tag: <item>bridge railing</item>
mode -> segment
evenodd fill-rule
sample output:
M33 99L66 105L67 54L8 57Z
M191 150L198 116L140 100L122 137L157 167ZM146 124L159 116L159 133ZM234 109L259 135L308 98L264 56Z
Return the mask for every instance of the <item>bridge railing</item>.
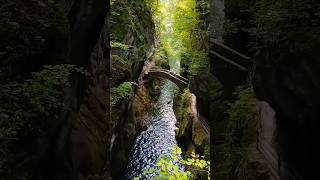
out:
M186 78L180 75L168 70L164 69L156 69L152 68L149 72L161 72L169 74L183 81L187 82L190 81Z
M251 62L251 58L229 47L223 44L217 40L213 38L211 38L210 41L212 46L210 52L210 54L217 58L226 62L234 66L243 71L248 71L248 66Z
M188 79L185 78L179 75L168 70L160 69L156 69L152 68L147 72L145 74L150 76L163 78L167 79L171 81L177 85L181 88L184 88L188 87L189 82Z
M159 69L151 68L149 72L161 72L169 74L181 80L186 82L187 84L189 80L186 78L180 75L168 70L164 69Z

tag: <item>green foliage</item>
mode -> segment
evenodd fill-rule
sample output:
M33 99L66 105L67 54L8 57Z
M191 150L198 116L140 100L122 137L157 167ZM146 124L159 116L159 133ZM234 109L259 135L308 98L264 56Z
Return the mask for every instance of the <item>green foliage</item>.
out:
M122 64L123 65L128 65L128 62L124 59L117 55L111 55L111 61L116 62L118 62Z
M18 155L12 153L17 142L30 141L29 137L36 137L41 133L45 132L47 127L59 120L59 114L64 106L63 101L64 90L67 85L68 87L68 78L72 72L78 72L86 75L90 75L83 68L79 68L73 65L56 65L54 66L45 66L43 70L39 72L32 73L32 77L24 82L12 82L5 84L0 84L0 138L1 142L0 147L0 155L1 159L0 164L0 174L5 177L11 178L21 176L18 172L22 171L20 166L22 166L29 161L27 160L17 160ZM14 172L18 174L11 174Z
M241 171L245 169L246 163L248 159L248 156L250 145L255 142L256 138L256 127L257 119L255 107L256 101L253 89L251 87L244 89L239 89L237 92L238 99L234 103L230 104L230 108L228 111L229 117L228 122L227 143L224 149L224 162L221 162L222 169L227 179L232 179L240 176L242 173Z
M181 180L194 179L196 178L196 174L200 173L204 173L206 178L210 180L210 162L204 160L194 153L191 154L191 157L184 160L180 158L182 151L179 147L173 147L171 154L168 156L161 156L157 162L156 164L157 170L153 169L146 170L143 174L144 175L141 176L155 173L158 175L153 179L158 180ZM184 165L186 169L186 171L184 172L180 170L178 164ZM138 179L140 178L136 178L134 179Z
M238 95L238 99L234 103L230 105L230 109L228 110L229 116L230 121L234 122L238 122L239 123L235 123L237 129L245 127L247 127L249 122L254 119L255 119L256 115L254 110L256 103L254 92L252 88L249 88L245 89L239 89L237 93Z
M150 1L140 0L132 1L124 0L122 1L113 1L111 4L111 24L112 28L110 37L112 41L116 42L121 42L124 40L127 33L131 32L136 39L135 39L140 46L144 44L146 40L143 34L141 34L142 29L139 29L141 25L148 29L152 32L154 29L154 25L150 8L150 6L154 7L154 1Z
M110 0L110 4L111 6L115 4L114 3L118 0Z
M175 7L173 14L173 32L174 38L180 40L182 45L186 48L188 49L193 47L194 41L192 37L196 29L197 22L198 18L198 15L196 11L196 2L193 0L185 0L181 2L174 2L173 7Z
M161 42L161 46L165 48L168 53L168 59L174 62L170 63L173 64L179 58L183 72L188 74L195 75L202 70L207 69L208 65L208 55L206 52L206 44L205 40L208 35L208 31L205 29L201 29L204 23L199 17L199 9L203 10L202 13L206 13L208 10L208 4L203 1L199 1L198 7L195 0L186 0L180 1L174 0L163 3L160 9L161 14L158 15L161 23L158 30L160 32Z
M210 161L203 160L204 156L201 156L197 155L193 152L192 152L190 157L185 160L181 160L181 163L185 166L189 173L190 172L191 178L192 179L199 179L196 177L201 177L201 179L206 179L210 180Z
M87 73L80 68L76 68L72 65L57 65L55 66L45 66L43 71L32 73L32 78L23 83L15 82L11 82L7 84L0 84L0 102L7 102L0 105L1 129L0 132L0 138L12 138L18 135L21 129L34 120L40 118L44 120L49 119L57 119L58 110L63 106L62 101L63 91L71 71L74 70L85 73Z
M258 40L259 45L276 46L279 51L292 53L303 52L313 48L315 44L320 42L320 35L319 31L320 27L320 2L309 0L283 0L279 1L275 0L263 0L259 1L251 0L226 0L225 7L226 5L226 20L224 24L225 35L236 35L240 32L244 32L251 36L251 46L256 45Z
M125 44L119 42L115 42L111 41L110 44L111 48L118 48L122 50L128 50L129 48L129 46Z
M320 2L316 1L308 0L294 0L271 1L264 0L257 2L257 9L255 13L257 30L257 34L258 38L262 39L265 43L271 44L275 44L280 47L283 51L288 51L292 53L303 52L307 50L312 49L315 45L314 43L320 43L320 12L319 14L320 6Z
M111 103L113 105L115 105L121 102L125 102L127 101L133 96L134 92L133 86L133 82L125 82L116 87L114 87L110 89Z
M226 18L224 24L225 35L238 33L240 31L246 31L246 27L247 28L255 22L251 21L253 18L253 14L255 10L255 6L256 0L226 0L225 2L225 6Z
M111 6L111 16L110 20L111 30L110 34L112 62L117 61L123 63L118 66L113 66L112 69L112 81L119 85L119 83L126 81L131 81L139 76L140 70L143 65L143 62L147 59L147 55L153 46L154 42L155 26L152 14L156 5L156 1L152 0L137 0L133 1L127 0L114 0ZM127 75L124 77L122 72L130 72L130 75Z
M196 53L192 53L192 55L190 57L192 61L190 67L189 65L189 70L190 74L194 76L198 74L199 73L204 73L202 72L208 70L209 65L208 64L208 53L204 51L199 51Z
M177 135L183 134L185 130L187 127L189 120L189 112L190 114L189 106L190 94L191 96L189 89L185 89L183 92L179 89L178 88L175 92L174 97L173 104L174 102L174 112L176 116L177 121L179 124L179 134Z
M47 50L48 42L54 41L57 44L67 44L69 28L68 25L68 20L56 2L44 0L34 0L26 2L18 0L1 0L0 15L0 72L9 75L11 70L15 70L20 66L26 63L31 64L40 59L36 57L42 56ZM51 48L52 52L44 59L41 60L61 59L65 57L65 51L62 49L67 49L67 47L61 47L59 48ZM28 66L24 67L28 69ZM19 63L23 62L23 64Z
M237 19L225 19L224 22L224 35L232 35L238 33L239 29L240 28L242 23L243 23L241 20Z
M168 44L163 42L162 44L161 42L161 45L157 50L155 54L156 60L156 66L158 66L164 69L170 69L168 60L169 62L168 56L169 58L172 54L172 50Z

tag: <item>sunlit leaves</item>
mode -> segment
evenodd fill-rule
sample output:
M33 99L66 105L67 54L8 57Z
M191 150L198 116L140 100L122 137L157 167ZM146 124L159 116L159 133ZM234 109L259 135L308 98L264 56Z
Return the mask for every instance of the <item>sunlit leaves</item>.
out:
M192 38L194 37L194 32L196 31L196 27L198 19L198 15L196 11L196 4L195 0L184 0L179 2L175 2L176 4L175 3L176 8L174 9L173 16L173 32L174 38L180 41L184 47L185 47L191 50L194 43L192 42L196 39Z
M203 159L203 156L201 157L192 152L191 157L189 157L184 160L180 158L182 151L179 147L173 147L173 148L170 155L160 157L156 164L156 166L158 170L150 169L147 170L142 174L146 175L155 173L158 175L152 179L157 180L180 180L195 179L197 173L205 173L207 177L207 179L210 179L210 162ZM179 164L184 165L187 170L183 171L179 168ZM140 178L134 178L138 180Z
M5 84L0 84L0 101L5 103L0 104L0 138L14 138L18 135L27 135L31 130L38 128L29 125L41 119L42 122L52 120L58 120L58 113L64 105L63 102L63 94L64 88L68 86L69 84L68 80L71 73L74 72L82 74L90 78L89 72L82 68L74 65L66 64L60 65L46 65L42 71L31 73L31 78L23 82L12 82Z
M114 3L118 0L110 0L110 4L111 6L115 4Z
M202 32L199 27L202 22L199 17L199 13L197 10L196 0L171 0L161 3L160 9L161 13L157 15L160 20L161 24L158 29L161 39L161 46L164 46L167 51L171 52L168 57L171 64L175 64L170 61L179 60L181 64L188 66L182 71L187 71L194 75L200 71L207 68L207 54L205 53L206 49L205 49L203 40L206 39L207 32ZM200 7L209 5L203 2L200 2Z
M110 44L111 48L118 48L122 50L128 50L129 48L129 46L125 44L118 42L111 41Z

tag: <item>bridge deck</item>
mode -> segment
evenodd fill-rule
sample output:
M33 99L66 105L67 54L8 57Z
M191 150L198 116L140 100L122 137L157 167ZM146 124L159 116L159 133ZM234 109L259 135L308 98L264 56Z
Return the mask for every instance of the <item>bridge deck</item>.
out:
M181 88L185 88L187 87L189 83L188 79L185 78L179 75L168 70L162 69L156 69L153 68L148 71L149 72L144 73L149 76L157 77L167 79L171 81L177 85L177 86Z

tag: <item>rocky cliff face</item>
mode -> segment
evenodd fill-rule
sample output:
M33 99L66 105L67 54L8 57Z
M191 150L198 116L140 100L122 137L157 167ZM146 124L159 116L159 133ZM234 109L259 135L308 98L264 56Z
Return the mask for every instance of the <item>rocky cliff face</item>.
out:
M267 13L298 7L299 11L289 10L286 16L278 16L285 19L276 18L272 18L265 14L260 15L262 26L259 30L262 38L258 43L258 50L255 59L253 82L257 97L266 101L275 109L277 118L277 132L282 166L281 167L281 179L287 179L295 178L310 179L316 175L315 166L318 155L318 143L317 139L318 135L316 128L318 125L317 121L318 117L317 112L319 108L319 97L318 93L319 89L319 47L320 42L318 30L320 24L312 22L319 22L319 16L312 16L317 10L320 5L319 2L305 1L299 1L295 4L285 2L281 2L279 8L272 8ZM281 41L276 35L273 41L270 39L270 35L275 35L276 31L283 32L279 34ZM306 20L304 16L310 16ZM273 6L266 6L268 9Z
M122 99L111 106L112 114L112 131L113 139L111 149L112 172L110 177L117 179L122 178L127 167L130 152L133 147L136 138L145 126L144 121L147 116L151 112L153 92L153 81L143 84L139 84L139 77L145 63L149 61L154 49L155 43L155 26L152 18L152 14L148 2L144 0L132 1L117 1L112 5L111 28L110 34L112 47L111 54L111 87L112 91L119 92L112 94L112 99ZM124 84L130 84L131 94L124 90Z
M220 59L215 56L211 56L211 72L217 79L215 84L219 85L217 89L213 92L214 96L210 95L207 97L212 97L216 96L210 103L210 109L206 110L211 114L212 139L212 145L211 152L213 152L213 169L214 177L220 179L279 179L278 156L279 155L275 145L275 137L267 140L263 138L267 131L273 132L270 136L276 136L275 129L275 118L266 118L266 114L260 114L255 107L260 107L263 112L268 111L268 106L261 106L261 103L256 100L252 90L248 89L237 90L237 86L250 87L248 83L250 72L239 70L239 68ZM248 55L252 53L249 47L252 38L250 33L246 29L250 24L250 15L247 10L240 11L243 2L236 2L232 1L212 1L211 5L213 9L217 9L211 16L210 24L212 37L218 41L227 45L236 50ZM250 62L239 62L231 59L238 63L242 64L250 70ZM220 53L215 46L211 46L211 50ZM267 122L274 125L269 127ZM223 55L228 57L228 53Z
M103 1L90 1L86 2L74 1L69 4L65 4L66 12L70 25L70 36L68 56L65 62L85 67L89 72L92 78L86 79L74 75L71 79L71 84L70 88L66 90L65 101L68 110L62 111L60 124L51 132L47 134L47 149L44 150L43 158L43 171L39 171L41 179L83 179L96 176L102 176L105 174L104 169L105 162L107 162L107 148L110 143L110 119L108 115L109 107L107 103L108 97L107 87L108 89L109 56L108 21L106 16L109 10L107 3Z
M90 75L86 77L76 74L72 74L69 80L69 84L62 93L64 105L60 112L55 115L56 121L42 122L37 133L28 136L23 140L29 142L28 147L18 143L13 146L17 156L16 160L27 162L12 171L7 178L12 179L19 177L38 179L84 179L103 176L108 169L104 170L105 164L108 160L107 148L110 144L110 124L108 100L109 53L108 24L108 17L109 7L107 1L87 1L78 0L74 1L2 1L1 11L1 83L7 83L15 80L24 81L30 77L30 72L42 70L43 65L70 64L79 66ZM55 90L47 92L49 96Z
M319 97L316 92L319 90L318 81L319 74L317 71L319 68L318 62L319 36L316 29L319 29L319 24L314 22L319 21L319 16L313 15L317 10L319 3L311 1L281 2L270 4L266 1L236 1L230 0L225 1L224 42L233 48L248 55L255 54L253 63L252 76L253 87L256 95L259 100L265 101L272 107L262 106L263 111L269 111L270 108L274 109L275 113L276 122L271 128L268 123L274 122L274 118L264 121L265 118L256 119L257 124L262 123L262 129L266 128L268 131L273 132L274 140L274 146L267 145L261 148L260 155L264 155L268 157L264 162L273 162L278 165L277 171L271 170L277 172L278 176L258 176L265 174L260 170L249 172L256 174L250 177L260 177L259 179L269 178L294 179L311 179L315 174L314 167L318 149L316 141L317 113L316 111L319 107ZM253 152L251 157L257 157L257 162L263 162ZM277 158L272 158L270 154L278 156L278 160L272 160ZM259 133L263 133L261 129L254 129Z
M313 165L316 163L313 155L318 154L316 153L317 121L317 109L319 109L319 97L317 93L319 90L318 81L319 73L318 56L315 48L313 52L305 52L297 54L289 53L278 53L277 51L263 50L258 54L255 63L254 85L258 98L268 101L276 110L278 119L277 126L279 145L281 150L280 153L282 159L291 172L283 172L283 179L290 178L286 176L295 176L295 172L299 172L304 177L308 179L313 173Z

